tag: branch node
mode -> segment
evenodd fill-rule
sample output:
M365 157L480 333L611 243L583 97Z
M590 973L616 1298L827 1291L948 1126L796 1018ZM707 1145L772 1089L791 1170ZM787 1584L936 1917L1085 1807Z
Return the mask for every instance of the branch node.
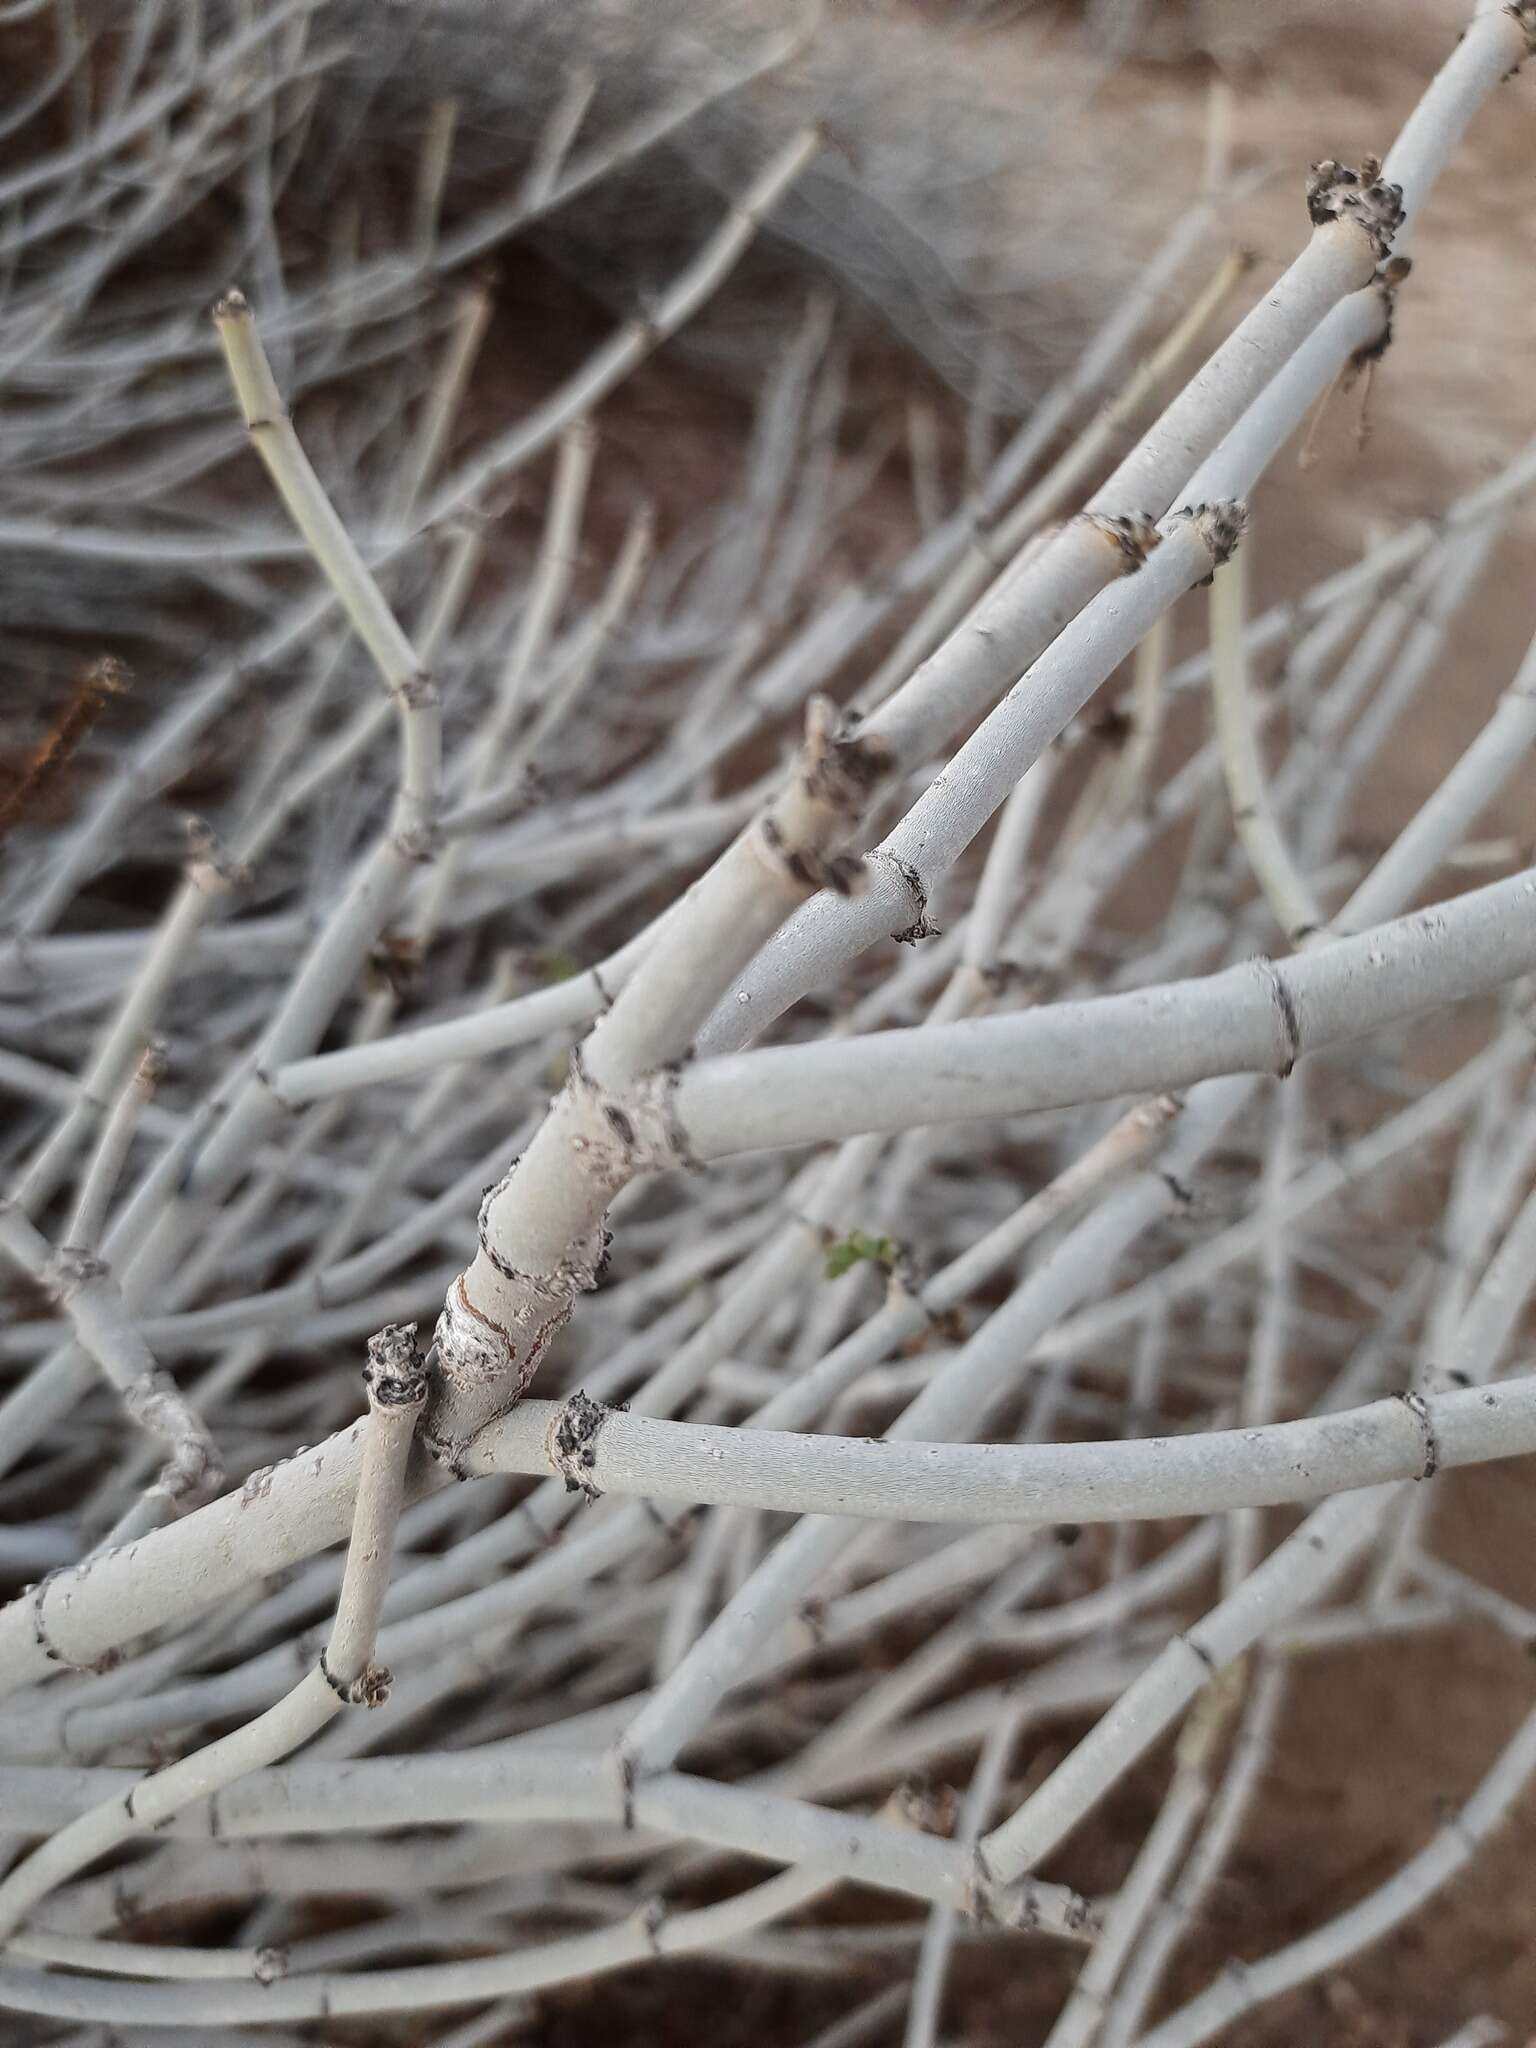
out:
M611 1194L640 1174L698 1167L676 1115L676 1088L680 1069L674 1062L641 1076L620 1093L605 1087L590 1071L579 1046L572 1049L566 1091L572 1107L579 1113L582 1128L572 1139L593 1179Z
M136 1425L169 1445L171 1456L157 1474L155 1485L179 1515L185 1506L198 1505L218 1491L224 1476L222 1460L208 1430L169 1373L159 1368L141 1374L122 1389L123 1408Z
M1200 580L1200 587L1207 587L1213 580L1215 570L1231 559L1246 527L1247 519L1246 507L1236 499L1182 506L1175 516L1190 521L1196 528L1211 557L1212 565L1210 574Z
M49 1260L45 1275L45 1283L56 1302L63 1307L89 1283L108 1277L110 1269L107 1263L88 1248L66 1244L58 1247Z
M597 1436L614 1410L577 1389L561 1404L552 1420L547 1440L550 1462L564 1477L566 1492L581 1492L589 1501L600 1497L601 1489L591 1476L595 1468L595 1448Z
M973 1857L970 1885L971 1918L984 1925L995 1925L1021 1932L1031 1932L1046 1926L1079 1936L1094 1937L1102 1929L1103 1910L1079 1893L1054 1885L1049 1886L1050 1911L1043 1909L1041 1884L1029 1875L1006 1882L999 1881L990 1870L979 1847Z
M1296 1003L1289 985L1277 964L1266 956L1258 956L1254 963L1273 999L1280 1023L1285 1049L1276 1070L1281 1080L1289 1076L1303 1051L1302 1036Z
M81 1672L97 1672L119 1661L115 1652L106 1659L98 1662L76 1660L60 1649L50 1636L43 1614L43 1608L49 1589L58 1578L76 1568L62 1565L47 1574L26 1592L34 1642L47 1660L66 1669Z
M332 1671L328 1663L326 1652L323 1648L318 1656L318 1668L327 1685L342 1702L349 1706L361 1706L370 1710L383 1706L390 1696L393 1680L390 1669L371 1662L353 1679L347 1681Z
M881 861L889 865L898 875L911 898L916 914L911 924L891 935L895 943L909 945L941 934L941 929L927 918L928 894L918 870L912 863L893 853L875 850L866 859Z
M1197 1208L1197 1197L1194 1190L1170 1170L1159 1170L1158 1176L1169 1190L1175 1213L1184 1217L1193 1217Z
M434 861L444 842L444 836L440 828L434 824L420 822L397 829L391 836L391 844L402 859L418 865L426 865Z
M849 897L861 888L865 869L859 857L832 852L833 843L847 835L863 814L873 788L894 763L890 746L875 733L856 732L831 699L817 694L806 705L804 738L787 788L758 819L753 842L771 867L807 894L823 887Z
M1423 1440L1424 1453L1422 1466L1416 1477L1420 1480L1433 1479L1440 1467L1440 1452L1428 1405L1423 1396L1415 1390L1403 1390L1395 1393L1393 1397L1402 1403L1417 1425Z
M196 814L188 814L184 821L189 847L188 880L207 896L223 894L249 885L253 874L251 864L236 859L223 845L208 822Z
M892 755L888 744L873 733L856 731L831 699L817 694L807 702L804 737L796 777L808 798L853 821L858 817L877 783L892 767Z
M622 1829L627 1833L633 1833L636 1827L635 1801L638 1772L638 1759L620 1744L612 1753L619 1784Z
M363 1376L371 1408L383 1409L418 1407L426 1400L427 1378L423 1356L417 1340L417 1324L407 1324L387 1324L369 1338Z
M1214 1656L1196 1637L1192 1631L1179 1631L1176 1636L1208 1672L1213 1676L1217 1674L1220 1668Z
M1411 273L1413 260L1404 255L1391 257L1377 270L1374 285L1384 309L1382 328L1376 338L1355 350L1349 358L1349 370L1346 385L1385 356L1393 340L1398 289Z
M654 1896L640 1910L638 1917L639 1928L650 1952L654 1956L660 1958L664 1953L660 1940L660 1931L667 1917L667 1908L663 1900Z
M810 894L824 887L841 896L852 897L861 892L865 866L858 856L824 854L809 844L792 844L778 819L772 812L763 815L758 824L758 837L770 861L799 888Z
M1078 521L1100 534L1115 551L1118 559L1118 570L1121 575L1130 575L1139 570L1163 539L1150 514L1108 515L1085 511L1078 515Z
M542 1329L547 1321L542 1312L549 1308L562 1321L570 1312L578 1294L594 1288L607 1256L609 1234L600 1227L578 1241L552 1271L543 1273L517 1267L494 1248L490 1226L490 1210L511 1179L511 1174L485 1191L477 1222L480 1251L497 1273L531 1298L529 1302L513 1309L514 1321ZM509 1342L511 1337L499 1324L491 1323Z
M1384 261L1404 216L1401 185L1382 181L1380 160L1369 156L1356 168L1328 158L1312 164L1306 186L1307 211L1314 226L1325 226L1338 220L1348 220L1365 234L1378 262Z
M394 687L394 692L404 707L411 710L436 709L441 703L441 694L434 677L426 671L420 671L402 678Z
M495 1383L516 1366L516 1352L507 1331L469 1303L461 1274L449 1291L435 1328L430 1361L441 1379L452 1386Z

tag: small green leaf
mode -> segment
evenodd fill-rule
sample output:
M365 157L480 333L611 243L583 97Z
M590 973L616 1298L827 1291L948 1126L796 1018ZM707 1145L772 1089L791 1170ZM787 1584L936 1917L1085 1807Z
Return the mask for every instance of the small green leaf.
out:
M894 1269L899 1255L899 1247L893 1238L883 1235L877 1237L860 1230L853 1230L828 1248L824 1264L825 1279L834 1280L846 1274L854 1265L865 1262L877 1264L889 1271Z

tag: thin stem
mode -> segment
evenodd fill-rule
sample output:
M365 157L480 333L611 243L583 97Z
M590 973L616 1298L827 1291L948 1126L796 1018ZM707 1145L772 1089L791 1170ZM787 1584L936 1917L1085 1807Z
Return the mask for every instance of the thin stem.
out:
M97 1250L106 1222L107 1214L145 1107L151 1100L165 1067L164 1048L154 1043L146 1049L105 1122L98 1144L80 1180L74 1212L64 1240L73 1249L90 1254Z
M1287 1074L1298 1058L1475 993L1486 993L1536 969L1536 870L1529 871L1355 937L1327 943L1283 963L1259 960L1198 980L996 1017L729 1055L692 1065L678 1078L670 1100L689 1156L698 1160L955 1118L998 1116L1183 1086L1208 1076L1245 1072Z
M1332 1587L1375 1538L1399 1489L1387 1484L1329 1500L1315 1510L1250 1576L1191 1629L1181 1632L1044 1783L981 1846L993 1874L1005 1879L1029 1870L1051 1853L1104 1793L1181 1713L1209 1677ZM1536 1200L1529 1196L1469 1304L1458 1331L1458 1367L1478 1403L1501 1397L1484 1383L1495 1369L1529 1295L1536 1249ZM1437 1468L1436 1439L1433 1427L1420 1435L1420 1477ZM1427 1403L1416 1389L1401 1404L1415 1420Z
M381 1705L388 1695L388 1675L371 1666L372 1653L405 1486L406 1463L427 1389L412 1331L388 1328L372 1341L366 1379L369 1409L347 1564L331 1635L315 1669L264 1715L84 1813L17 1865L0 1884L0 1938L10 1934L53 1889L118 1844L162 1825L177 1813L300 1747L346 1704Z
M1506 1818L1536 1769L1536 1712L1528 1715L1465 1804L1442 1824L1428 1845L1386 1882L1323 1927L1255 1963L1229 1963L1220 1980L1141 2038L1138 2048L1197 2048L1273 1997L1346 1962L1383 1937L1431 1900L1471 1859L1483 1842Z
M248 303L239 291L230 291L219 303L213 316L250 439L299 530L400 709L403 753L400 797L409 814L401 829L429 835L433 827L440 762L440 735L436 689L317 478L296 435L259 340Z
M1437 1440L1439 1467L1524 1455L1536 1446L1536 1378L1509 1381L1496 1390L1459 1389L1408 1406L1397 1397L1326 1415L1236 1430L1055 1445L966 1444L858 1439L668 1422L600 1407L580 1394L563 1403L528 1400L482 1432L464 1461L473 1474L501 1471L562 1474L588 1491L792 1512L942 1522L1090 1523L1305 1501L1424 1475L1426 1425Z
M1222 764L1237 832L1260 887L1290 945L1297 946L1324 926L1323 913L1290 853L1269 798L1253 715L1245 640L1246 549L1215 572L1210 603L1213 700Z

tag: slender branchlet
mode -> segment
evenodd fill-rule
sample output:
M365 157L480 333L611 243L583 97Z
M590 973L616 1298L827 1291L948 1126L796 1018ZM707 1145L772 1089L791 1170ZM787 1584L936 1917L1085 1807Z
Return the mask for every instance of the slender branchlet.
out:
M1260 887L1289 945L1298 946L1322 932L1324 916L1284 841L1270 801L1255 726L1244 635L1246 617L1244 556L1216 571L1210 604L1213 695L1216 731L1236 829Z
M596 1284L605 1248L604 1218L613 1199L636 1174L689 1164L689 1151L673 1112L677 1060L688 1051L693 1031L737 969L806 897L823 886L846 895L862 882L862 865L843 851L889 761L883 744L858 730L844 731L833 706L817 697L807 710L804 740L783 789L694 891L588 1040L573 1053L565 1086L528 1149L481 1203L479 1253L451 1287L436 1331L432 1359L438 1385L427 1440L452 1464L473 1431L520 1397L579 1295Z
M413 1327L388 1326L371 1339L365 1379L369 1408L346 1566L331 1634L312 1671L269 1710L239 1729L147 1778L137 1780L125 1793L88 1810L24 1859L0 1884L0 1938L11 1933L49 1893L110 1848L165 1824L194 1802L212 1799L251 1770L272 1764L311 1738L343 1705L381 1706L388 1697L389 1674L371 1660L404 1493L407 1459L427 1388Z

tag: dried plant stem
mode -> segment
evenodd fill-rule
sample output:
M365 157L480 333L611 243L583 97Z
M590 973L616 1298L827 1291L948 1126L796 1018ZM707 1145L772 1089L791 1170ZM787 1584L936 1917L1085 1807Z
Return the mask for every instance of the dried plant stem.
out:
M439 468L494 312L494 300L489 285L482 280L465 288L445 353L426 395L411 443L402 461L388 512L389 523L399 525L409 518L426 487Z
M1330 1500L1315 1510L1259 1567L1192 1629L1183 1632L1009 1820L982 1843L982 1853L996 1875L1006 1878L1033 1868L1056 1848L1097 1798L1180 1714L1208 1678L1326 1590L1373 1539L1398 1491L1389 1484ZM1529 1292L1536 1241L1536 1201L1528 1198L1473 1297L1458 1331L1458 1366L1477 1402L1501 1396L1482 1384L1495 1369ZM1432 1427L1420 1433L1420 1476L1437 1468L1436 1438ZM1416 1391L1400 1404L1415 1420L1427 1403Z
M1213 92L1200 201L1148 244L1143 267L1065 376L1005 437L1014 365L976 337L969 406L873 382L842 298L823 285L774 297L775 266L700 340L762 370L749 402L700 413L715 437L666 452L652 557L647 463L669 391L696 408L684 365L648 373L593 459L599 404L724 282L782 195L786 240L825 239L827 197L848 177L807 128L749 150L761 162L645 308L476 442L458 429L489 336L490 294L463 266L777 62L802 31L752 46L665 0L668 83L609 76L587 28L550 18L544 107L517 102L518 156L486 201L473 110L507 81L424 80L427 141L383 206L341 208L327 238L279 233L317 162L366 162L328 127L330 47L291 0L168 1L102 43L44 6L58 63L0 133L39 120L56 163L0 226L0 374L16 413L0 542L104 564L158 594L134 615L172 660L205 622L235 637L156 711L71 827L20 819L6 913L0 1083L23 1103L0 1251L52 1297L0 1329L0 1471L30 1520L0 1530L0 1566L46 1574L0 1612L1 2005L83 2027L284 2035L367 2017L382 2041L431 2029L425 2015L468 2007L465 2048L543 1988L708 1950L722 1969L845 1984L852 1970L916 1970L907 2048L932 2048L958 1944L1032 1931L1076 1948L1051 2048L1132 2048L1252 1809L1293 1658L1490 1625L1528 1642L1536 1617L1426 1548L1440 1470L1536 1446L1536 1383L1516 1337L1536 1266L1536 878L1511 842L1467 844L1532 732L1527 662L1466 759L1414 816L1417 793L1372 774L1369 824L1399 835L1373 875L1343 832L1370 772L1472 642L1464 606L1536 468L1535 443L1439 518L1369 527L1359 560L1257 618L1232 567L1244 504L1340 372L1381 355L1404 277L1397 253L1450 150L1498 78L1536 43L1536 5L1486 1L1410 118L1385 168L1314 165L1307 245L1133 446L1240 271L1229 93ZM1365 1905L1193 2001L1160 2048L1304 1976L1430 1895L1445 1842ZM135 278L140 250L205 191L229 197L235 261L268 305L179 299ZM1117 1894L1091 1901L1051 1879L1154 1744L1175 1745ZM341 1340L441 1307L428 1360L392 1330L404 1416L353 1419ZM117 934L166 868L161 798L189 768L211 810L158 920ZM226 372L295 532L241 514ZM169 1520L208 1415L238 1480L225 1497ZM747 123L825 104L838 24ZM1214 577L1214 649L1170 665L1172 606ZM536 558L505 574L509 496L539 479ZM905 1782L975 1766L950 1838ZM1218 738L1194 745L1172 698L1215 674ZM1506 880L1409 912L1439 875L1497 861ZM374 119L372 51L336 75L349 118ZM161 1101L128 1073L153 1029L173 1034ZM172 1465L150 1490L151 1452L103 1376L171 1441ZM63 632L105 616L92 575L69 579ZM191 1918L214 1905L238 1921L226 1950L192 1948ZM843 1887L870 1883L924 1910L871 1921ZM339 1713L339 1691L374 1694L396 1667L389 1718ZM1297 951L1257 962L1273 900ZM428 673L453 679L448 761ZM345 524L315 471L379 515ZM785 1867L742 1889L742 1855ZM362 0L330 0L325 19L365 20Z
M297 1102L415 1072L445 1059L474 1057L527 1042L546 1028L555 1029L595 1016L604 999L589 975L521 999L499 1012L404 1033L376 1047L296 1062L272 1077L283 1100ZM1360 571L1348 570L1324 583L1299 607L1278 607L1255 622L1245 637L1251 654L1274 644L1295 617L1320 616L1331 607L1341 621L1360 584L1371 590L1383 578L1420 559L1440 536L1442 526L1425 520L1374 549ZM802 972L789 980L790 961L778 959L811 923L804 914L705 1030L702 1042L711 1051L731 1050L766 1025L808 982ZM1535 442L1504 473L1450 507L1443 530L1458 533L1476 528L1536 480ZM847 954L911 915L909 894L894 883L889 890L888 924L878 917L861 917L863 929L846 935ZM643 932L630 947L601 964L598 980L611 990L622 979L651 937ZM1209 681L1209 659L1199 658L1175 669L1169 679L1170 691ZM1117 834L1117 858L1130 857L1149 826L1138 819ZM1267 395L1265 410L1277 410L1294 424L1294 397L1284 385ZM1216 755L1191 763L1187 778L1195 784L1216 762ZM1154 817L1178 815L1179 802L1171 786ZM814 908L818 923L838 914L820 903ZM843 922L852 923L851 912L865 905L842 907ZM1284 437L1278 428L1264 438L1269 445ZM1105 874L1115 872L1105 849ZM1284 775L1277 785L1282 796L1288 785ZM1405 906L1385 905L1386 915Z
M248 304L237 290L220 301L214 316L237 399L252 442L295 523L340 601L354 631L373 659L400 715L402 758L396 831L428 841L434 827L441 759L436 690L320 484L297 438L260 344Z
M567 597L574 570L580 522L596 448L596 437L588 421L578 421L562 436L542 543L533 582L490 715L484 722L464 771L464 790L469 799L483 796L500 766L510 736L520 717L523 699ZM460 836L450 839L436 862L413 916L410 941L423 952L429 944L457 885L464 843Z
M472 794L481 794L501 752L521 718L525 698L568 596L576 565L581 522L597 447L596 433L588 420L581 417L565 430L560 439L553 482L534 576L497 692L493 712L477 742L466 776Z
M98 1248L112 1201L145 1107L149 1104L164 1069L163 1047L152 1044L144 1051L105 1122L98 1144L81 1176L74 1211L64 1241L73 1249L93 1255Z
M235 387L253 442L379 670L397 710L401 743L400 774L388 828L330 917L264 1033L252 1073L238 1086L228 1117L198 1163L189 1195L193 1198L225 1186L244 1166L250 1146L270 1125L274 1114L260 1078L263 1068L314 1042L387 919L416 865L432 858L437 843L435 822L441 766L441 733L437 691L318 483L284 412L245 300L232 292L221 303L216 316ZM142 1255L149 1271L164 1270L177 1251L187 1214L185 1198L162 1216Z
M933 1440L976 1432L1027 1354L1044 1333L1080 1302L1102 1273L1167 1206L1168 1185L1142 1174L1104 1201L1058 1245L1055 1256L1030 1275L886 1431L889 1438ZM637 1776L668 1763L707 1720L743 1664L748 1646L785 1617L850 1539L850 1525L837 1519L807 1518L774 1548L625 1731L615 1759L626 1776ZM1248 1085L1225 1081L1205 1091L1200 1114L1184 1117L1178 1140L1165 1157L1175 1183L1216 1139L1240 1106Z
M1272 1423L1282 1406L1285 1356L1294 1301L1294 1262L1285 1224L1281 1219L1287 1189L1293 1179L1305 1132L1310 1068L1303 1066L1292 1076L1276 1101L1260 1196L1261 1205L1268 1215L1262 1267L1263 1303L1251 1337L1241 1397L1240 1419L1245 1428ZM1262 1517L1246 1509L1229 1520L1222 1581L1230 1590L1256 1566L1263 1549Z
M1235 825L1257 881L1291 947L1321 931L1325 921L1319 905L1291 855L1270 802L1253 716L1244 634L1245 614L1246 550L1216 571L1210 602L1211 644L1215 723Z
M126 1064L142 1044L214 901L229 893L235 873L210 842L194 846L184 883L148 949L127 997L99 1043L90 1066L69 1107L17 1184L15 1199L32 1213L38 1213L61 1185L91 1124L101 1115L112 1092L120 1086Z
M1484 1090L1502 1074L1525 1064L1530 1056L1530 1036L1524 1026L1516 1023L1438 1086L1334 1156L1320 1158L1293 1179L1273 1205L1258 1207L1152 1277L1138 1282L1062 1324L1042 1344L1043 1356L1074 1356L1121 1331L1134 1328L1141 1317L1156 1308L1166 1308L1202 1288L1237 1261L1261 1255L1270 1230L1291 1223L1384 1166L1423 1145L1432 1134L1467 1116Z
M710 297L749 246L761 222L814 157L822 144L815 129L806 129L791 137L733 202L723 222L690 265L645 316L630 320L539 408L450 476L423 510L426 523L437 523L463 503L479 499L493 485L503 483L556 440L569 424L585 416Z
M107 1262L92 1251L69 1246L55 1250L15 1205L0 1205L0 1250L33 1280L49 1289L63 1309L79 1349L90 1358L121 1397L130 1418L166 1445L170 1454L157 1485L158 1494L173 1514L218 1490L224 1472L211 1436L147 1346Z
M369 1407L347 1566L330 1638L317 1667L268 1712L222 1739L135 1783L129 1791L90 1809L32 1853L0 1883L0 1937L14 1930L51 1891L109 1849L161 1825L176 1813L232 1784L247 1772L274 1763L309 1739L346 1704L380 1705L388 1695L388 1676L370 1662L404 1493L406 1464L426 1390L412 1331L390 1328L371 1343L367 1383Z
M1525 759L1536 736L1536 645L1534 641L1487 724L1338 913L1333 923L1339 931L1357 930L1371 921L1380 903L1408 901L1444 862L1482 811L1491 803Z
M413 241L419 250L430 250L437 237L441 203L449 172L459 108L453 99L439 99L432 103L422 144L415 192L413 196Z
M904 2037L904 2048L932 2048L958 1919L952 1908L936 1905L930 1911L913 1976ZM1004 1776L1027 1719L1028 1707L1021 1704L1001 1718L984 1742L960 1809L957 1824L959 1840L974 1846L996 1805Z
M1132 1947L1167 1890L1200 1814L1201 1786L1192 1773L1179 1771L1107 1913L1101 1938L1079 1972L1070 1995L1046 2039L1046 2048L1086 2048L1100 2032L1106 2001Z
M255 672L304 645L332 613L337 598L327 593L296 606L234 660L221 660L199 686L181 694L125 769L110 782L77 831L66 840L52 874L26 910L19 929L24 939L49 928L112 843L135 807L177 773L196 740ZM676 282L651 317L632 323L500 449L491 465L500 476L538 456L572 420L582 416L664 337L674 332L723 281L749 240L757 209L769 206L814 153L814 136L799 135L767 167L698 258ZM558 189L562 198L626 153L665 132L678 116L675 109L660 117L647 115L633 129L570 170ZM488 480L480 465L472 465L441 489L419 524L439 528L465 509ZM451 236L438 245L437 257L446 267L476 253L473 235L450 248ZM781 61L799 41L799 31L764 59L770 66ZM412 544L409 536L385 549L378 566L384 567ZM489 239L498 240L503 224L498 220Z
M214 1504L205 1520L162 1533L133 1569L107 1554L70 1579L67 1656L85 1664L197 1603L204 1607L253 1580L310 1555L345 1534L355 1489L359 1448L355 1429L321 1446L321 1462L291 1460L270 1471L259 1494ZM1133 1166L1160 1140L1175 1107L1171 1103L1134 1110L1053 1185L1040 1191L1010 1219L966 1251L916 1298L900 1292L862 1329L761 1408L755 1419L760 1427L805 1427L864 1370L1003 1268L1041 1230L1114 1176ZM693 1391L709 1362L751 1328L784 1284L786 1258L804 1256L798 1229L762 1260L755 1285L744 1286L690 1347L685 1345L634 1403L650 1414L668 1414ZM47 1629L19 1603L0 1611L0 1645L5 1651L0 1689L10 1690L48 1672ZM439 1567L432 1586L417 1597L439 1599L463 1588ZM429 1468L413 1479L413 1498L447 1481L441 1468ZM542 1543L549 1503L541 1503L526 1541Z
M995 502L997 484L972 514L978 530L966 553L855 700L863 709L883 704L961 621L1007 564L1023 570L1020 551L1047 526L1182 357L1243 274L1243 260L1228 256L1164 339L1046 473L1005 516ZM1013 445L1024 462L1034 462L1085 396L1100 388L1171 274L1185 261L1191 247L1210 232L1213 208L1195 209L1153 257L1141 279L1076 369L1033 414Z
M1395 660L1374 696L1339 743L1318 761L1319 788L1307 811L1304 829L1307 848L1332 846L1352 788L1357 786L1419 693L1435 674L1452 624L1482 574L1498 534L1498 521L1490 521L1449 545L1418 616L1414 616Z
M697 1159L964 1117L991 1116L1182 1086L1213 1074L1287 1071L1307 1053L1474 992L1487 992L1536 969L1536 871L1529 871L1352 938L1330 942L1282 964L1260 960L1200 980L1001 1016L745 1053L696 1063L677 1079L671 1106L690 1155ZM1081 1048L1094 1046L1094 1066L1085 1072Z
M1484 1841L1505 1819L1536 1769L1536 1715L1526 1718L1466 1803L1440 1827L1428 1845L1386 1883L1321 1928L1255 1963L1231 1963L1213 1986L1139 2039L1138 2048L1196 2048L1271 1998L1345 1962L1393 1930L1464 1868Z
M702 1050L727 1051L767 1025L799 994L815 986L874 939L909 928L921 931L925 904L956 859L1043 751L1175 598L1200 580L1235 546L1244 518L1241 506L1227 501L1168 519L1162 541L1135 576L1082 611L958 751L948 767L872 854L870 886L852 903L816 898L763 953L750 978L726 1000L699 1039ZM881 721L876 717L863 730L872 737ZM1111 544L1093 527L1100 547Z
M1136 649L1128 709L1129 729L1119 750L1106 798L1104 830L1110 829L1142 800L1162 733L1167 701L1165 688L1170 636L1169 615L1161 615Z
M593 1492L786 1511L922 1521L1072 1523L1168 1516L1182 1500L1191 1514L1320 1498L1423 1473L1424 1415L1396 1397L1356 1409L1255 1428L1084 1444L1011 1446L873 1440L672 1423L598 1407L575 1396L572 1403L526 1401L481 1433L467 1459L470 1471L568 1472L570 1457L557 1446L575 1430L581 1437L580 1475ZM1536 1378L1488 1391L1461 1389L1423 1403L1443 1467L1523 1454L1536 1447Z
M1208 1751L1180 1761L1180 1768L1199 1773L1208 1808L1191 1852L1155 1910L1138 1946L1133 1950L1103 2017L1101 2048L1126 2048L1139 2034L1143 2016L1155 1996L1178 1943L1189 1933L1237 1842L1264 1767L1269 1758L1284 1694L1284 1667L1271 1661L1264 1663L1251 1689L1224 1774L1213 1795L1209 1780L1213 1759Z
M720 992L795 905L823 881L849 887L854 874L837 853L885 764L882 749L865 739L841 736L831 705L812 700L800 762L785 791L702 879L666 924L576 1059L569 1082L531 1144L482 1205L480 1250L449 1293L433 1344L438 1394L429 1422L429 1443L452 1465L480 1425L518 1399L581 1289L594 1285L606 1207L636 1170L678 1157L666 1102L667 1079L637 1096L634 1085L683 1053Z
M1165 513L1200 457L1214 448L1278 368L1348 289L1368 282L1372 268L1369 236L1341 222L1316 230L1307 250L1196 376L1077 518L1027 561L1017 564L950 637L873 716L869 725L902 764L921 760L948 735L985 711L1020 673L1038 661L1057 633L1119 577L1137 568L1153 541L1150 524Z

